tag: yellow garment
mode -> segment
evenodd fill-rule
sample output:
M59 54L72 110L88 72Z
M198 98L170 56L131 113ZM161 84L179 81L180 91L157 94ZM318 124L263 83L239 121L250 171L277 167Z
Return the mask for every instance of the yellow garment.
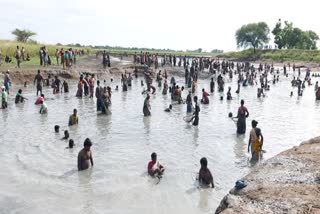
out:
M259 157L259 156L261 149L261 143L259 139L256 134L255 129L253 128L250 133L251 139L251 150L252 156L254 156Z
M69 126L73 126L72 125L78 124L78 117L76 115L72 114L69 119Z

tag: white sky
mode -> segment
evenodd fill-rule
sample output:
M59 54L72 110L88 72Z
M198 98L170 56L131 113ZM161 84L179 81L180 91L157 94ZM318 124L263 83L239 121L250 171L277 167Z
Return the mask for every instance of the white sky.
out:
M16 28L27 28L39 34L32 38L44 43L55 44L59 42L63 44L72 43L77 43L89 45L105 45L131 47L166 48L184 50L202 48L203 50L222 49L226 51L236 50L234 32L244 24L255 22L264 21L269 25L271 31L279 18L293 22L294 26L298 27L304 30L312 30L320 35L319 12L320 1L312 0L297 1L277 0L222 0L218 1L210 0L162 0L158 1L146 0L38 0L0 0L0 39L14 39L10 32Z

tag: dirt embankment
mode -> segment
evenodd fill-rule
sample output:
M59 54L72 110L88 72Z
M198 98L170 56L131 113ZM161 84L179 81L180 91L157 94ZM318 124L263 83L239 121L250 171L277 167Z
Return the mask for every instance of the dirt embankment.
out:
M116 58L111 58L111 67L103 68L102 63L102 59L91 56L86 56L78 59L77 65L67 69L63 69L61 65L52 65L47 67L35 66L25 66L22 64L21 68L16 68L15 64L4 67L0 67L0 72L3 73L9 70L10 78L11 82L17 84L22 84L26 82L29 84L32 83L37 72L39 70L41 71L41 75L46 79L50 75L52 79L55 75L64 79L79 79L81 73L88 73L100 75L115 75L123 73L127 70L128 72L132 72L135 66L129 61L122 61Z
M298 146L283 152L260 165L255 167L251 173L243 179L247 182L248 186L241 190L237 191L233 188L228 195L224 197L215 213L228 214L244 213L249 214L275 213L320 214L320 137L318 137L305 142Z

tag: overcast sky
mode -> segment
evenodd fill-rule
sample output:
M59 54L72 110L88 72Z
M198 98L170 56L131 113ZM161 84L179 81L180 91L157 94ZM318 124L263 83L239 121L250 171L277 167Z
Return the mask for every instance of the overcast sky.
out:
M37 33L34 39L40 42L54 44L59 42L63 44L72 43L77 43L89 45L104 45L132 47L165 48L184 50L201 48L208 51L215 49L221 49L228 51L237 49L234 35L236 30L244 24L261 21L265 21L271 30L279 18L291 21L296 26L304 30L312 30L320 34L319 3L315 0L294 1L278 0L263 1L259 0L223 0L219 1L209 0L163 0L159 1L145 0L37 0L0 0L0 39L14 39L10 32L16 28L26 28Z

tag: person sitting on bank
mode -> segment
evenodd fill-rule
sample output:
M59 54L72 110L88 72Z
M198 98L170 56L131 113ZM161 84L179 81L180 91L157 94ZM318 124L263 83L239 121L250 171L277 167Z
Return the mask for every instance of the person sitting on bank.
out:
M92 143L90 139L89 138L85 138L87 139L84 142L84 147L78 154L78 165L77 163L78 171L80 171L85 170L89 168L91 163L91 167L93 167L94 164L93 163L92 153L90 149L91 149Z
M200 185L209 186L211 185L212 188L216 187L214 185L213 177L210 171L207 167L208 162L206 158L204 157L200 159L200 161L201 167L199 171L199 181Z
M156 176L161 176L165 170L165 168L158 162L157 161L157 155L154 151L151 155L151 160L148 164L147 170L148 168L148 174L153 177Z
M70 114L69 121L68 125L70 126L78 124L78 122L77 109L75 109L74 108L73 113L71 116Z

